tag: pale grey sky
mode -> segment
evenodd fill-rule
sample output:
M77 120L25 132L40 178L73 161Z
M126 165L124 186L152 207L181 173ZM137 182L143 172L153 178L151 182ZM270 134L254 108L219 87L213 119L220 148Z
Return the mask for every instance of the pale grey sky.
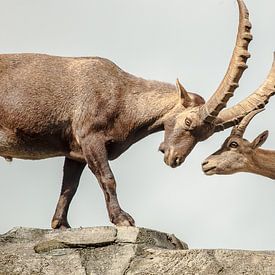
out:
M36 52L70 56L102 56L110 59L126 71L145 78L173 82L178 76L189 91L197 91L207 99L213 93L224 75L234 46L238 20L237 4L235 0L199 0L195 1L179 0L166 1L162 0L42 0L0 0L1 13L0 22L0 53L23 52ZM275 249L275 181L251 174L238 174L230 176L217 176L207 177L202 173L200 164L204 158L217 149L230 131L226 131L217 134L196 147L183 165L176 169L170 168L164 164L162 154L157 151L159 145L163 138L163 133L153 135L134 145L122 156L111 163L118 185L118 194L122 207L134 217L138 226L174 233L193 248ZM63 158L56 158L40 161L27 161L15 160L10 164L1 159L0 164L1 181L0 202L0 234L16 226L49 228L61 186ZM272 54L275 49L275 0L245 0L250 12L254 38L250 47L252 58L248 61L249 68L245 73L231 105L246 96L260 85L269 71L272 61ZM73 227L86 226L109 225L103 195L94 177L89 170L85 168L79 189L72 203L69 214L69 222ZM264 147L275 149L274 98L267 107L265 112L258 115L247 130L246 138L251 139L263 130L270 129L270 136Z

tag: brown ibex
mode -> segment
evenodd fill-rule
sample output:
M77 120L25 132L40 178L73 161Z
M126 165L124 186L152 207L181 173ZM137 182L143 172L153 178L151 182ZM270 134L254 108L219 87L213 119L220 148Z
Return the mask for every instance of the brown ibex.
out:
M218 89L206 103L202 97L193 93L188 93L177 80L176 86L162 82L145 80L125 72L108 60L96 57L69 58L37 54L14 54L0 55L0 155L5 158L40 159L58 156L65 156L64 171L61 193L52 222L52 228L68 228L67 214L70 203L77 189L81 174L86 164L95 175L104 193L110 221L117 225L134 225L134 219L121 209L116 194L116 183L108 162L118 157L134 143L152 133L165 130L165 138L159 149L164 153L164 162L172 167L180 166L197 142L205 140L215 132L233 126L248 113L264 105L270 96L268 93L255 101L253 94L245 101L253 103L244 106L238 105L222 111L229 99L233 94L244 71L247 67L246 62L249 57L248 46L252 38L250 33L251 25L248 18L248 12L242 0L238 0L240 18L236 43L228 70Z
M233 128L230 135L223 143L220 149L205 159L202 164L203 171L206 175L223 174L231 174L239 172L249 172L261 175L275 179L275 151L266 150L259 148L266 140L268 136L268 131L265 131L253 140L255 141L250 142L243 138L246 129L249 123L256 114L264 109L258 109L249 113L242 119L240 123ZM264 97L268 94L273 95L275 91L275 51L274 55L272 67L268 76L264 83L253 93L255 96L255 100ZM243 101L243 107L247 104L246 100Z
M238 125L234 126L229 137L224 141L220 149L205 159L202 164L203 171L206 175L223 174L231 174L239 172L249 172L258 174L275 179L275 151L266 150L259 148L266 140L268 136L268 130L262 133L251 142L250 142L243 138L246 129L249 123L255 115L264 109L256 109L245 116ZM268 76L263 84L254 92L255 98L259 98L264 97L268 94L273 95L275 91L275 53L274 51L273 63ZM244 107L247 103L244 99L243 103Z
M205 160L202 164L203 171L207 175L221 174L226 175L241 172L247 172L256 174L275 179L275 151L259 148L266 140L268 136L268 131L264 131L251 142L243 138L243 136L248 125L251 120L258 112L262 111L262 109L253 111L243 118L239 125L234 127L229 137L224 142L221 148L216 152Z

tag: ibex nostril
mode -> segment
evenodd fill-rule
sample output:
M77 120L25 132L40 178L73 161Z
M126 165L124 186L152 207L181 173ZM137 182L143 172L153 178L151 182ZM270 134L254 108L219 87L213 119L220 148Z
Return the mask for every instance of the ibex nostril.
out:
M202 164L202 166L207 165L209 161L204 161Z
M158 150L163 153L165 153L165 147L164 143L161 143Z

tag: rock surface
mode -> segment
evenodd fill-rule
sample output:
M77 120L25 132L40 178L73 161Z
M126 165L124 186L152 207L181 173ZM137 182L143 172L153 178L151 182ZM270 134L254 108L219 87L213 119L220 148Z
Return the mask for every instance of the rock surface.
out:
M70 229L62 231L22 228L16 228L0 236L0 275L12 275L47 274L51 275L67 274L84 275L88 274L92 275L149 274L205 274L209 275L220 274L275 274L275 252L262 252L227 250L188 250L187 245L179 240L173 235L142 228L124 227L97 227L93 228Z

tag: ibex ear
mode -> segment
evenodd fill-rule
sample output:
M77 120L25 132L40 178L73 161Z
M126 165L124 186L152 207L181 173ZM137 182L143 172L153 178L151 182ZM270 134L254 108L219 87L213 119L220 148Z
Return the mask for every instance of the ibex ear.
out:
M269 132L267 130L265 131L255 138L252 143L252 148L254 149L260 147L266 140L268 136Z
M190 106L192 102L192 100L185 89L179 81L177 78L176 83L176 85L179 96L180 102L185 108L190 107Z

